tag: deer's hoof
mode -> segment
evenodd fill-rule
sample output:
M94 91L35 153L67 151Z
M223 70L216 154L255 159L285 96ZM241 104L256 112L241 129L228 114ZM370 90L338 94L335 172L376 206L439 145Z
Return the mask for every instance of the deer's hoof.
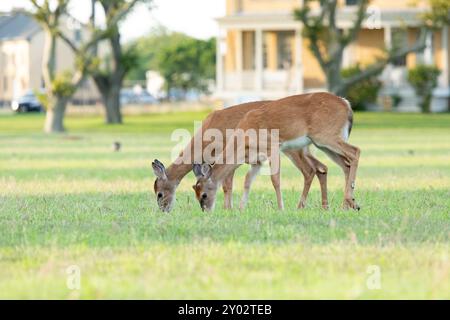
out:
M361 207L355 202L355 199L346 199L345 201L344 199L344 204L343 206L344 210L348 210L352 209L356 211L360 211Z

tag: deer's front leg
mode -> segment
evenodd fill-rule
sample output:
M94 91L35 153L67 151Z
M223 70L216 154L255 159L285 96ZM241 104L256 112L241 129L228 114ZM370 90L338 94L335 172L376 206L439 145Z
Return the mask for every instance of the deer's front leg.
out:
M246 206L248 202L251 185L258 174L261 168L261 164L256 164L251 166L251 168L247 174L245 178L244 188L244 192L240 203L240 208L241 210L245 209Z
M222 187L224 194L224 209L229 210L233 208L233 194L232 196L233 188L233 183L235 171L233 171L223 182Z

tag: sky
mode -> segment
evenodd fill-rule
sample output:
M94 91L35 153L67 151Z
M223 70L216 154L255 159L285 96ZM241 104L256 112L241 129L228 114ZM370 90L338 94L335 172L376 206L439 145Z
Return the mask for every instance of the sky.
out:
M121 29L123 36L125 42L146 34L155 26L159 24L163 25L174 31L180 31L197 38L204 39L216 36L218 32L217 24L214 19L221 16L225 15L225 0L154 0L154 9L150 11L146 6L140 5L135 9L121 25ZM72 2L71 13L78 19L85 21L89 16L90 0L77 0ZM30 8L29 0L0 0L0 12L8 11L15 7Z

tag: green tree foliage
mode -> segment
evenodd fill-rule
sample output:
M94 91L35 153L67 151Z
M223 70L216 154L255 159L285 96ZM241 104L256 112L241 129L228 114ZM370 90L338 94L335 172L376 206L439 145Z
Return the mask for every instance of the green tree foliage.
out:
M378 80L377 76L372 76L360 81L349 88L346 96L351 103L354 110L366 110L369 105L377 101L378 94L382 86L381 80ZM341 73L343 79L348 79L362 72L361 65L357 64L353 66L342 70Z
M446 0L429 0L430 6L430 11L424 15L424 20L427 25L437 28L450 25L450 1Z
M157 62L156 55L163 47L172 43L176 43L184 40L187 36L181 33L171 33L164 27L160 26L151 31L151 32L148 36L142 37L127 46L134 49L132 50L137 53L135 64L126 77L127 80L144 80L146 77L146 71L151 70L157 70Z
M146 70L155 70L161 73L166 82L166 89L181 89L185 91L191 89L197 89L206 92L208 80L214 79L215 75L215 39L205 40L194 39L182 33L170 32L164 28L157 28L150 36L142 38L131 44L134 48L138 55L137 66L130 71L127 79L134 80L144 80Z
M419 65L414 68L409 70L408 76L408 80L414 88L417 94L421 99L421 107L423 113L429 113L431 110L431 102L433 90L436 88L439 75L440 75L440 70L436 66L424 65Z
M182 89L186 91L190 89L198 89L202 91L207 91L207 80L214 78L214 70L215 57L214 50L215 46L213 40L205 41L189 38L182 42L163 47L158 53L156 57L157 61L157 68L164 78L166 82L166 89L169 90L175 88Z

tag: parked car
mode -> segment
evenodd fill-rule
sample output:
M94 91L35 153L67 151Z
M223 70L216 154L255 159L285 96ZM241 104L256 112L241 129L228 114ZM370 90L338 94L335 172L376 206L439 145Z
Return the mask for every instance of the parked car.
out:
M158 100L149 93L146 91L142 91L141 93L136 95L136 103L139 104L154 104L158 103Z
M37 111L38 112L42 111L43 110L43 106L42 105L37 98L33 91L28 91L26 94L17 99L12 101L11 107L13 111L20 113Z
M133 95L134 95L132 90L130 89L122 89L120 92L120 99L121 105L127 105L133 103Z
M151 95L151 94L144 90L140 92L136 92L132 89L122 89L120 93L120 100L122 105L130 105L134 104L139 105L152 104L156 104L158 103L158 99L157 99Z

